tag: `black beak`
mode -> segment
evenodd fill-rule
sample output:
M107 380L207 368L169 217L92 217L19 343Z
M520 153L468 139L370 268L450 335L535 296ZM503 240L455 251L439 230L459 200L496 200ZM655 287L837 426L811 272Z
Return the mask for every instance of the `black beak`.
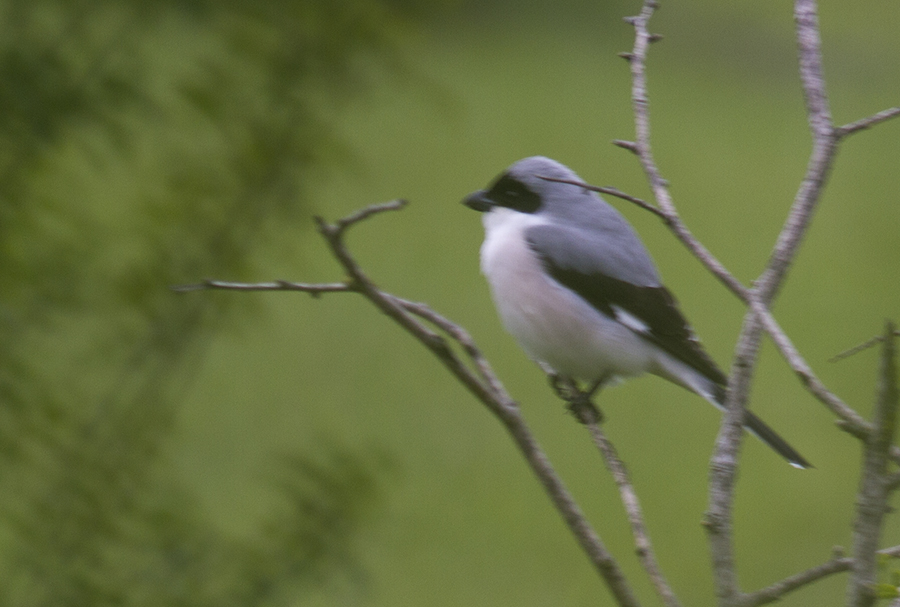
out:
M473 193L463 200L462 204L478 212L486 212L491 210L495 206L494 202L487 197L487 192L484 190L480 190Z

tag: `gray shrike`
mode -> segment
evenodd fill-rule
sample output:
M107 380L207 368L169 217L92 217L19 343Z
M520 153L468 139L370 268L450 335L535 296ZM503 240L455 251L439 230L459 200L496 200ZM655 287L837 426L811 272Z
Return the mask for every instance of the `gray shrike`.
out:
M581 182L572 170L549 158L535 156L514 163L486 189L475 192L464 200L465 205L484 214L485 239L481 248L481 270L486 277L502 323L531 358L561 375L586 381L597 387L616 379L652 373L692 391L722 410L728 378L705 353L670 292L662 284L649 254L625 218L593 192L579 186L546 180L542 177ZM743 426L797 468L811 468L811 464L753 413L747 411Z

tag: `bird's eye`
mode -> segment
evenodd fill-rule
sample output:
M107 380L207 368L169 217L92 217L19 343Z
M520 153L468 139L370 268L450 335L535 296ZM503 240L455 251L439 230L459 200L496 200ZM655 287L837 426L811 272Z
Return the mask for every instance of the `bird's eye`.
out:
M539 196L532 191L523 183L507 175L502 175L490 189L489 196L496 205L505 207L525 213L533 213L537 211L541 203Z

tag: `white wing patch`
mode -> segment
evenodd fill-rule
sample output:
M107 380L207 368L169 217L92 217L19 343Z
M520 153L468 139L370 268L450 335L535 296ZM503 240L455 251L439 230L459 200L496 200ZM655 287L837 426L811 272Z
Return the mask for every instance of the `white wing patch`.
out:
M650 328L644 321L616 305L612 305L611 307L615 315L616 320L630 329L638 333L646 334L650 333Z

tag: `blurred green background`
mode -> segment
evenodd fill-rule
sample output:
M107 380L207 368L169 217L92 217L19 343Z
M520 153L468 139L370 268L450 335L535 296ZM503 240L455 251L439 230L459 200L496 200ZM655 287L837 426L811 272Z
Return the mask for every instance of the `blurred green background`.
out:
M335 281L343 276L311 226L314 213L335 219L367 204L403 197L412 205L355 227L347 240L363 267L384 290L428 304L470 330L524 410L561 474L648 604L656 601L640 570L616 491L584 431L566 414L540 374L499 326L478 268L480 218L457 203L517 159L540 153L569 164L588 182L648 196L636 159L608 141L633 138L627 65L615 55L631 47L632 31L620 18L638 11L638 2L415 2L411 0L125 1L4 0L0 5L0 407L0 605L586 605L607 604L609 596L499 425L425 351L358 296L338 294L317 299L290 293L171 293L167 286L201 279ZM753 280L764 264L804 170L810 144L798 81L789 2L665 3L651 24L666 39L652 49L649 68L653 137L658 162L687 225L743 282ZM827 358L880 332L885 318L898 318L899 120L847 140L809 234L775 308L776 316L827 386L865 415L875 395L876 351L832 365ZM752 438L745 443L736 506L737 557L742 587L750 591L828 559L834 545L849 545L859 451L766 344L751 406L818 467L798 473ZM685 604L713 604L707 545L700 524L706 504L707 467L720 416L698 398L652 377L610 389L601 398L608 433L630 468L662 567ZM820 7L826 71L835 121L841 125L899 103L900 7L888 1L827 2ZM743 308L646 212L612 201L635 224L711 354L727 368ZM837 576L786 598L786 605L838 604L844 579ZM897 517L889 517L884 545L900 543Z

